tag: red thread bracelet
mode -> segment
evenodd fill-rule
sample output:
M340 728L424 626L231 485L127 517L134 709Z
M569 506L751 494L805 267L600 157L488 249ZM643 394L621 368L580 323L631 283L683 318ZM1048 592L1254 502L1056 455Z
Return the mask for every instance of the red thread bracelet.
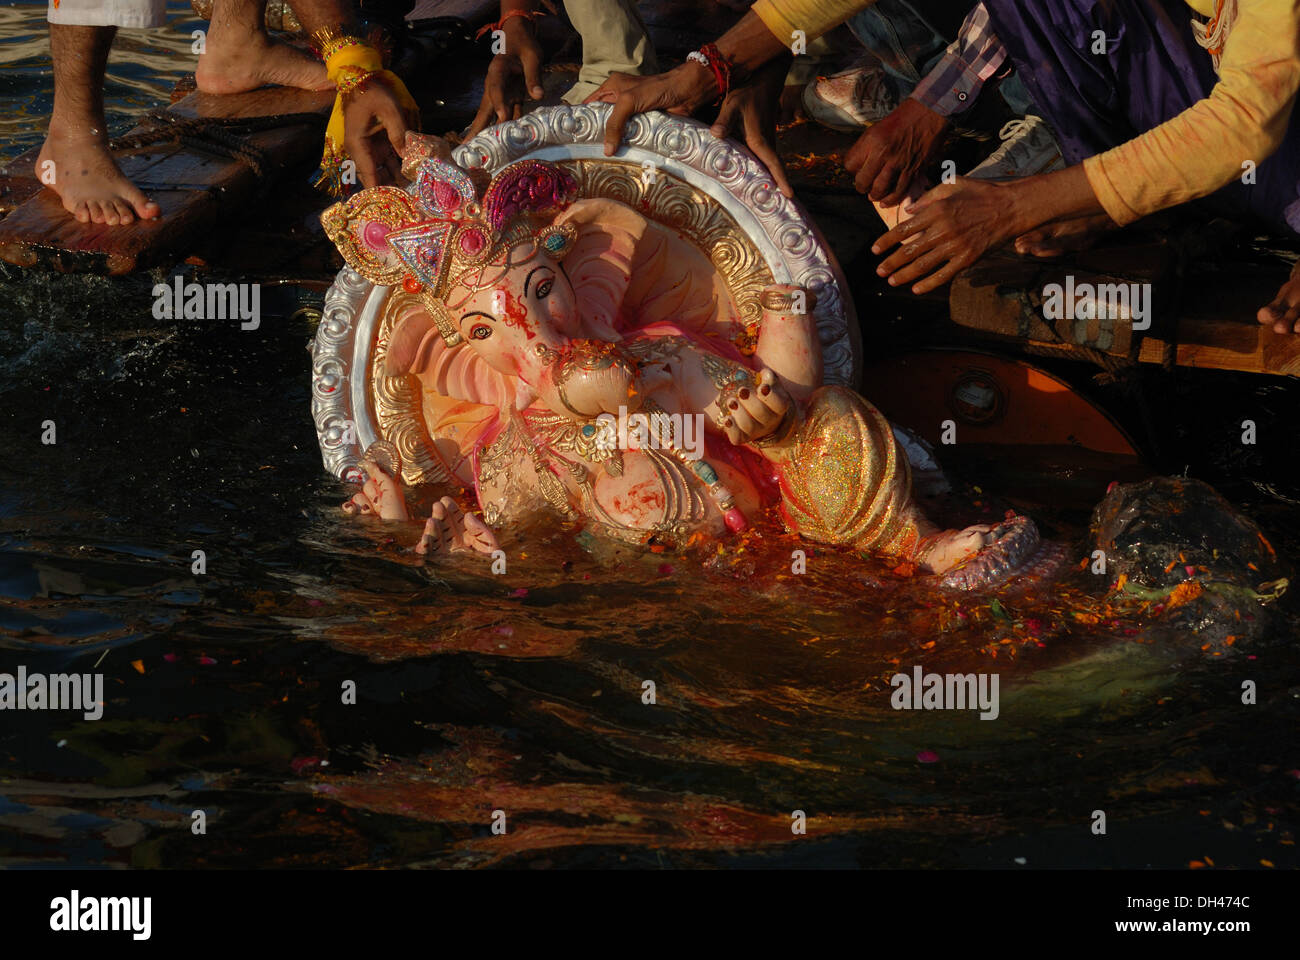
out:
M508 12L497 22L488 24L480 28L475 35L475 39L480 38L488 32L500 29L511 19L517 17L522 17L533 20L546 15L546 11L528 11L516 9Z
M720 52L715 43L705 43L698 52L707 60L707 64L712 71L719 90L718 102L724 99L729 92L731 79L731 64Z

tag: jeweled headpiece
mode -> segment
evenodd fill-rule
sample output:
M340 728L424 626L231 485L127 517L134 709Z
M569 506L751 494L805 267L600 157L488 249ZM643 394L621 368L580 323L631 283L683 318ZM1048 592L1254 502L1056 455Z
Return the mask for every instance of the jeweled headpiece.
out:
M560 168L539 160L524 160L506 168L494 177L480 198L476 186L466 171L452 162L431 156L418 163L412 191L385 185L363 190L345 202L334 204L322 214L322 225L350 267L377 285L401 284L408 292L419 294L449 347L461 342L460 332L441 302L452 285L520 243L532 240L550 259L561 260L573 246L577 229L570 225L543 225L577 199L577 180Z

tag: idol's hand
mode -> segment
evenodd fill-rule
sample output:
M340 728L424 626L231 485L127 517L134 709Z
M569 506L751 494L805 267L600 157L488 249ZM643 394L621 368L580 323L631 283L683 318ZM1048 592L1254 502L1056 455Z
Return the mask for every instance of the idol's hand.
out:
M688 61L668 72L644 77L615 72L583 102L608 102L614 105L607 121L604 142L605 156L613 156L622 140L626 124L632 115L658 109L681 115L688 115L717 95L717 83L710 68L693 61Z
M741 123L745 143L765 166L783 195L792 197L793 193L774 145L776 138L776 124L784 83L791 57L785 56L770 61L758 71L750 82L732 89L725 98L710 133L719 138L730 135L737 121Z
M486 75L484 92L479 110L466 134L467 138L475 135L489 125L517 118L521 115L521 105L525 99L539 100L545 95L541 79L542 51L526 18L511 18L502 28L505 34L505 52L494 57L490 64Z
M947 284L961 271L975 262L988 251L1037 226L1019 214L1015 185L962 177L952 184L941 185L927 192L911 206L914 216L885 233L872 247L872 253L879 255L898 244L900 248L881 263L876 272L894 286L912 283L912 293L922 294Z
M719 425L734 446L764 441L789 424L788 416L794 416L791 397L771 369L764 368L751 386L743 386L721 400Z
M845 160L845 169L856 174L854 183L858 192L867 194L870 200L889 206L895 206L905 199L908 189L924 165L932 159L940 147L949 123L948 119L909 97L886 117L866 130L848 151Z
M383 81L376 77L343 97L344 132L344 149L356 164L358 177L365 187L401 183L401 154L408 128L419 129L419 115L403 109L395 94Z

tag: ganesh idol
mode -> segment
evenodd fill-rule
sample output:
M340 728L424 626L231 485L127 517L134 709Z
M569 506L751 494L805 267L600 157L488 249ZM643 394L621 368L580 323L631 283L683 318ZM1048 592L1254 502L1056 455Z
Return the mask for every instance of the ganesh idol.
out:
M407 301L384 346L386 375L417 380L433 451L447 477L472 494L473 503L446 495L433 505L417 550L427 555L461 548L493 553L501 535L549 513L602 536L630 543L676 544L736 536L759 516L774 510L787 529L809 540L912 562L923 574L1007 563L1029 521L944 531L929 523L912 499L909 463L885 417L852 389L822 384L822 354L812 314L812 292L780 284L763 289L761 322L748 353L738 347L743 325L708 255L671 229L617 200L580 196L577 181L560 166L529 158L507 165L491 178L461 168L430 139L412 139L404 168L413 188L374 187L326 210L321 221L349 266L374 283L402 289ZM342 509L394 521L409 520L395 448L381 440L363 457L364 484ZM688 448L676 431L630 443L613 442L612 419L640 415L640 425L703 422L703 442Z

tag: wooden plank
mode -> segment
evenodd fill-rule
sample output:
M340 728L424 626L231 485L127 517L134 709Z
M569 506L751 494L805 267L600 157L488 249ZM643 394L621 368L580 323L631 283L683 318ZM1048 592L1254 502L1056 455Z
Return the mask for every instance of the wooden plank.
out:
M1072 345L1085 345L1114 356L1130 356L1132 329L1127 323L1048 321L1032 305L1040 302L1045 284L1062 283L1068 272L1080 283L1152 282L1154 300L1152 328L1141 336L1138 361L1162 364L1168 344L1175 344L1175 362L1180 366L1283 375L1300 375L1300 337L1277 335L1254 320L1255 310L1271 300L1286 275L1286 269L1256 264L1217 263L1214 276L1194 266L1188 270L1192 286L1179 297L1172 248L1153 245L1093 251L1071 262L1052 265L1000 254L962 273L952 284L950 296L951 321L978 338L984 336L1008 346L1016 342L1069 357Z
M46 187L13 209L0 224L0 258L22 266L44 266L64 272L90 272L117 275L175 262L222 222L237 216L255 216L252 202L262 184L246 163L186 146L171 144L123 151L117 155L124 174L152 196L163 210L160 219L117 226L79 223L65 211L59 198ZM333 104L333 94L276 87L232 95L190 94L168 109L184 117L247 118L304 112L326 117ZM298 124L251 133L246 139L267 153L269 176L273 179L315 161L321 147L321 128ZM35 154L28 154L11 165L17 171L32 170Z
M1178 297L1174 255L1169 245L1158 242L1087 252L1070 261L1038 261L1007 254L995 254L957 276L950 289L951 320L958 325L989 334L1040 343L1061 343L1092 348L1116 356L1129 356L1135 332L1131 322L1125 318L1048 319L1042 307L1050 284L1060 285L1064 290L1115 284L1146 284L1151 296L1147 302L1152 331L1176 323L1172 307Z
M1262 288L1255 297L1238 290L1237 304L1216 315L1205 315L1203 307L1176 319L1173 331L1145 336L1139 346L1138 361L1147 363L1163 364L1167 344L1175 343L1175 364L1183 367L1226 370L1277 375L1300 376L1300 336L1276 334L1250 317L1258 306L1267 303L1275 289L1265 293ZM1005 349L1032 346L1035 351L1055 354L1067 359L1075 356L1072 345L1044 336L1045 324L1032 335L1021 334L1016 326L1020 309L1003 303L983 305L987 314L977 323L959 322L954 311L953 331L964 342L992 342ZM1100 352L1116 356L1128 356L1127 351L1114 347ZM1004 312L995 314L994 307ZM968 302L962 309L971 309Z
M1275 334L1270 328L1253 321L1220 318L1188 317L1180 322L1175 343L1176 362L1179 366L1293 376L1300 376L1300 337L1293 334ZM1143 342L1139 359L1144 362L1161 363L1168 340L1160 338L1149 338Z

